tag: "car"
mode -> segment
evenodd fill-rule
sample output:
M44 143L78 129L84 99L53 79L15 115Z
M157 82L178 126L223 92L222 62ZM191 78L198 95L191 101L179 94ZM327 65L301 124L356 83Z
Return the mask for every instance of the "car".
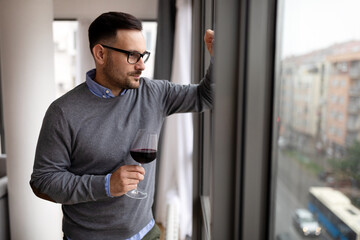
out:
M293 216L293 222L295 227L301 232L303 236L309 237L314 236L318 236L320 235L322 230L320 225L313 215L310 211L304 208L299 208L301 209L296 209L296 210Z

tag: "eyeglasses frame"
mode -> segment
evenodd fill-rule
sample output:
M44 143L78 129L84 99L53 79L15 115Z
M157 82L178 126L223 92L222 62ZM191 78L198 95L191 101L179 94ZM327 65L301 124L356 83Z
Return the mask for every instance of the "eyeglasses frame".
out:
M128 51L121 49L117 48L102 44L99 44L103 47L106 48L119 52L127 54L127 62L130 64L134 64L139 63L137 62L141 59L139 58L143 58L144 62L145 63L146 63L150 56L150 52L146 51L143 53L142 53L135 51ZM130 54L134 54L135 53L140 55L136 62L134 63L130 63L129 60ZM145 60L144 57L145 55L149 55L148 56Z

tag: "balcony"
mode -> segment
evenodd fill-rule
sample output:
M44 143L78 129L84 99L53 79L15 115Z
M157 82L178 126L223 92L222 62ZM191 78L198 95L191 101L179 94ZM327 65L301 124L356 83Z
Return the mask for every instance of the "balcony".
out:
M358 88L351 88L349 91L349 96L356 97L360 97L360 89Z
M360 132L360 124L358 123L348 123L347 126L347 131L350 132Z
M360 69L356 67L352 67L349 72L349 76L353 79L360 79Z
M349 104L348 109L348 113L351 114L359 114L360 112L360 107L355 104Z

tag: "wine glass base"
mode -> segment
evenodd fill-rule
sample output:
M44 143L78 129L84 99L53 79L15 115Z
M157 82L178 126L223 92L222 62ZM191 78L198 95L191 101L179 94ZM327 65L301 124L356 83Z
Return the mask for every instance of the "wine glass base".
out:
M125 195L131 198L136 199L145 199L147 197L147 193L144 193L139 191L135 189L133 190L132 190L126 193Z

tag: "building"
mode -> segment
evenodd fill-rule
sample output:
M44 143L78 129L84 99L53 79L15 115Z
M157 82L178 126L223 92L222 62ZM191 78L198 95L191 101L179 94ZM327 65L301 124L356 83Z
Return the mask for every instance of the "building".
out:
M326 149L329 155L341 156L344 152L346 147L350 145L355 139L359 139L360 124L359 120L359 109L358 105L360 104L359 83L360 72L359 68L360 54L360 41L351 41L332 46L306 54L287 58L282 61L281 86L281 100L280 113L281 123L280 134L287 138L293 146L300 148L307 148L308 151L322 151ZM310 146L316 146L315 149Z
M328 82L327 113L326 124L327 128L326 133L326 137L328 141L327 145L336 153L341 154L345 151L346 147L350 146L355 140L359 140L360 128L360 47L360 42L350 42L343 51L328 57L327 60L331 67L331 71Z

